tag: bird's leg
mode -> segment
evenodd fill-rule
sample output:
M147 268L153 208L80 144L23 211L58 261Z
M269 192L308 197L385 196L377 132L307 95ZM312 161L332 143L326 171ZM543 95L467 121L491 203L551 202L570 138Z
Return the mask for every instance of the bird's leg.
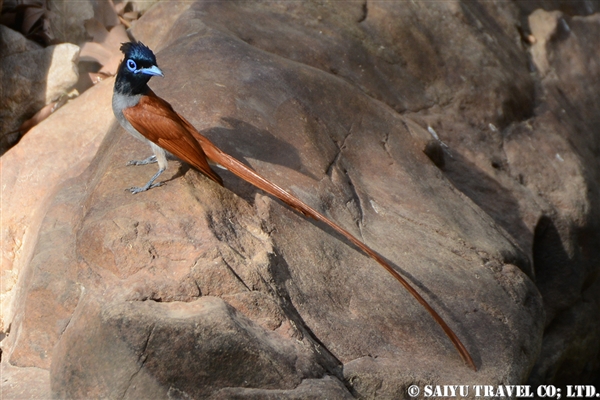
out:
M157 162L159 167L159 171L142 187L133 187L129 189L133 194L139 193L150 189L156 187L161 186L163 182L154 183L155 180L167 169L168 163L165 150L160 147L150 141L150 145L155 155L141 161L143 162L148 161L148 163ZM154 161L151 160L154 159Z
M157 161L156 155L153 155L143 160L131 160L125 165L145 165L150 164L158 162Z
M142 187L133 187L129 188L132 194L136 194L141 192L146 191L152 188L160 186L164 183L162 182L154 183L154 182L165 169L166 168L160 168L158 172Z

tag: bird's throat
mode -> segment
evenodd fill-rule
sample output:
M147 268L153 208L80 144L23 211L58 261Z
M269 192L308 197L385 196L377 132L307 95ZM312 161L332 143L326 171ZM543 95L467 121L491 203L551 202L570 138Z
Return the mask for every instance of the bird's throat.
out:
M149 76L141 74L137 75L129 73L123 73L121 70L117 75L115 82L114 89L115 92L120 94L127 95L142 95L147 94L150 90L147 84L150 78Z

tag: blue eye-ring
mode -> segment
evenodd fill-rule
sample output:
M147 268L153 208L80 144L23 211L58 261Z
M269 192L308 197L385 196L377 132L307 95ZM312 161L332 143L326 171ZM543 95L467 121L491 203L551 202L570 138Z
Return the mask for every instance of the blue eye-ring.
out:
M128 59L126 64L128 69L133 72L135 72L137 67L136 63L131 59Z

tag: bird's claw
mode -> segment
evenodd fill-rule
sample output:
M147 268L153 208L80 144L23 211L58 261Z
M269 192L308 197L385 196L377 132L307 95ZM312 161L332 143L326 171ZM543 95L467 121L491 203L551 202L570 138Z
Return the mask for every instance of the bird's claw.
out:
M157 182L159 183L153 183L152 185L141 187L132 187L128 189L132 194L135 194L146 191L153 188L161 186L165 183L161 182Z
M155 163L157 162L156 156L154 155L151 156L143 160L131 160L126 164L127 166L134 165L145 165Z

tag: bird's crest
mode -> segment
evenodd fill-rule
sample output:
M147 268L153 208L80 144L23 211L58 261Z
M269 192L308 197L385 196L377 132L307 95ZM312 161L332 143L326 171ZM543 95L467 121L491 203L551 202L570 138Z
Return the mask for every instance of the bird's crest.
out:
M156 58L154 54L151 49L146 46L141 42L129 42L121 44L120 50L124 53L126 58L140 59L149 61L153 64L156 64Z

